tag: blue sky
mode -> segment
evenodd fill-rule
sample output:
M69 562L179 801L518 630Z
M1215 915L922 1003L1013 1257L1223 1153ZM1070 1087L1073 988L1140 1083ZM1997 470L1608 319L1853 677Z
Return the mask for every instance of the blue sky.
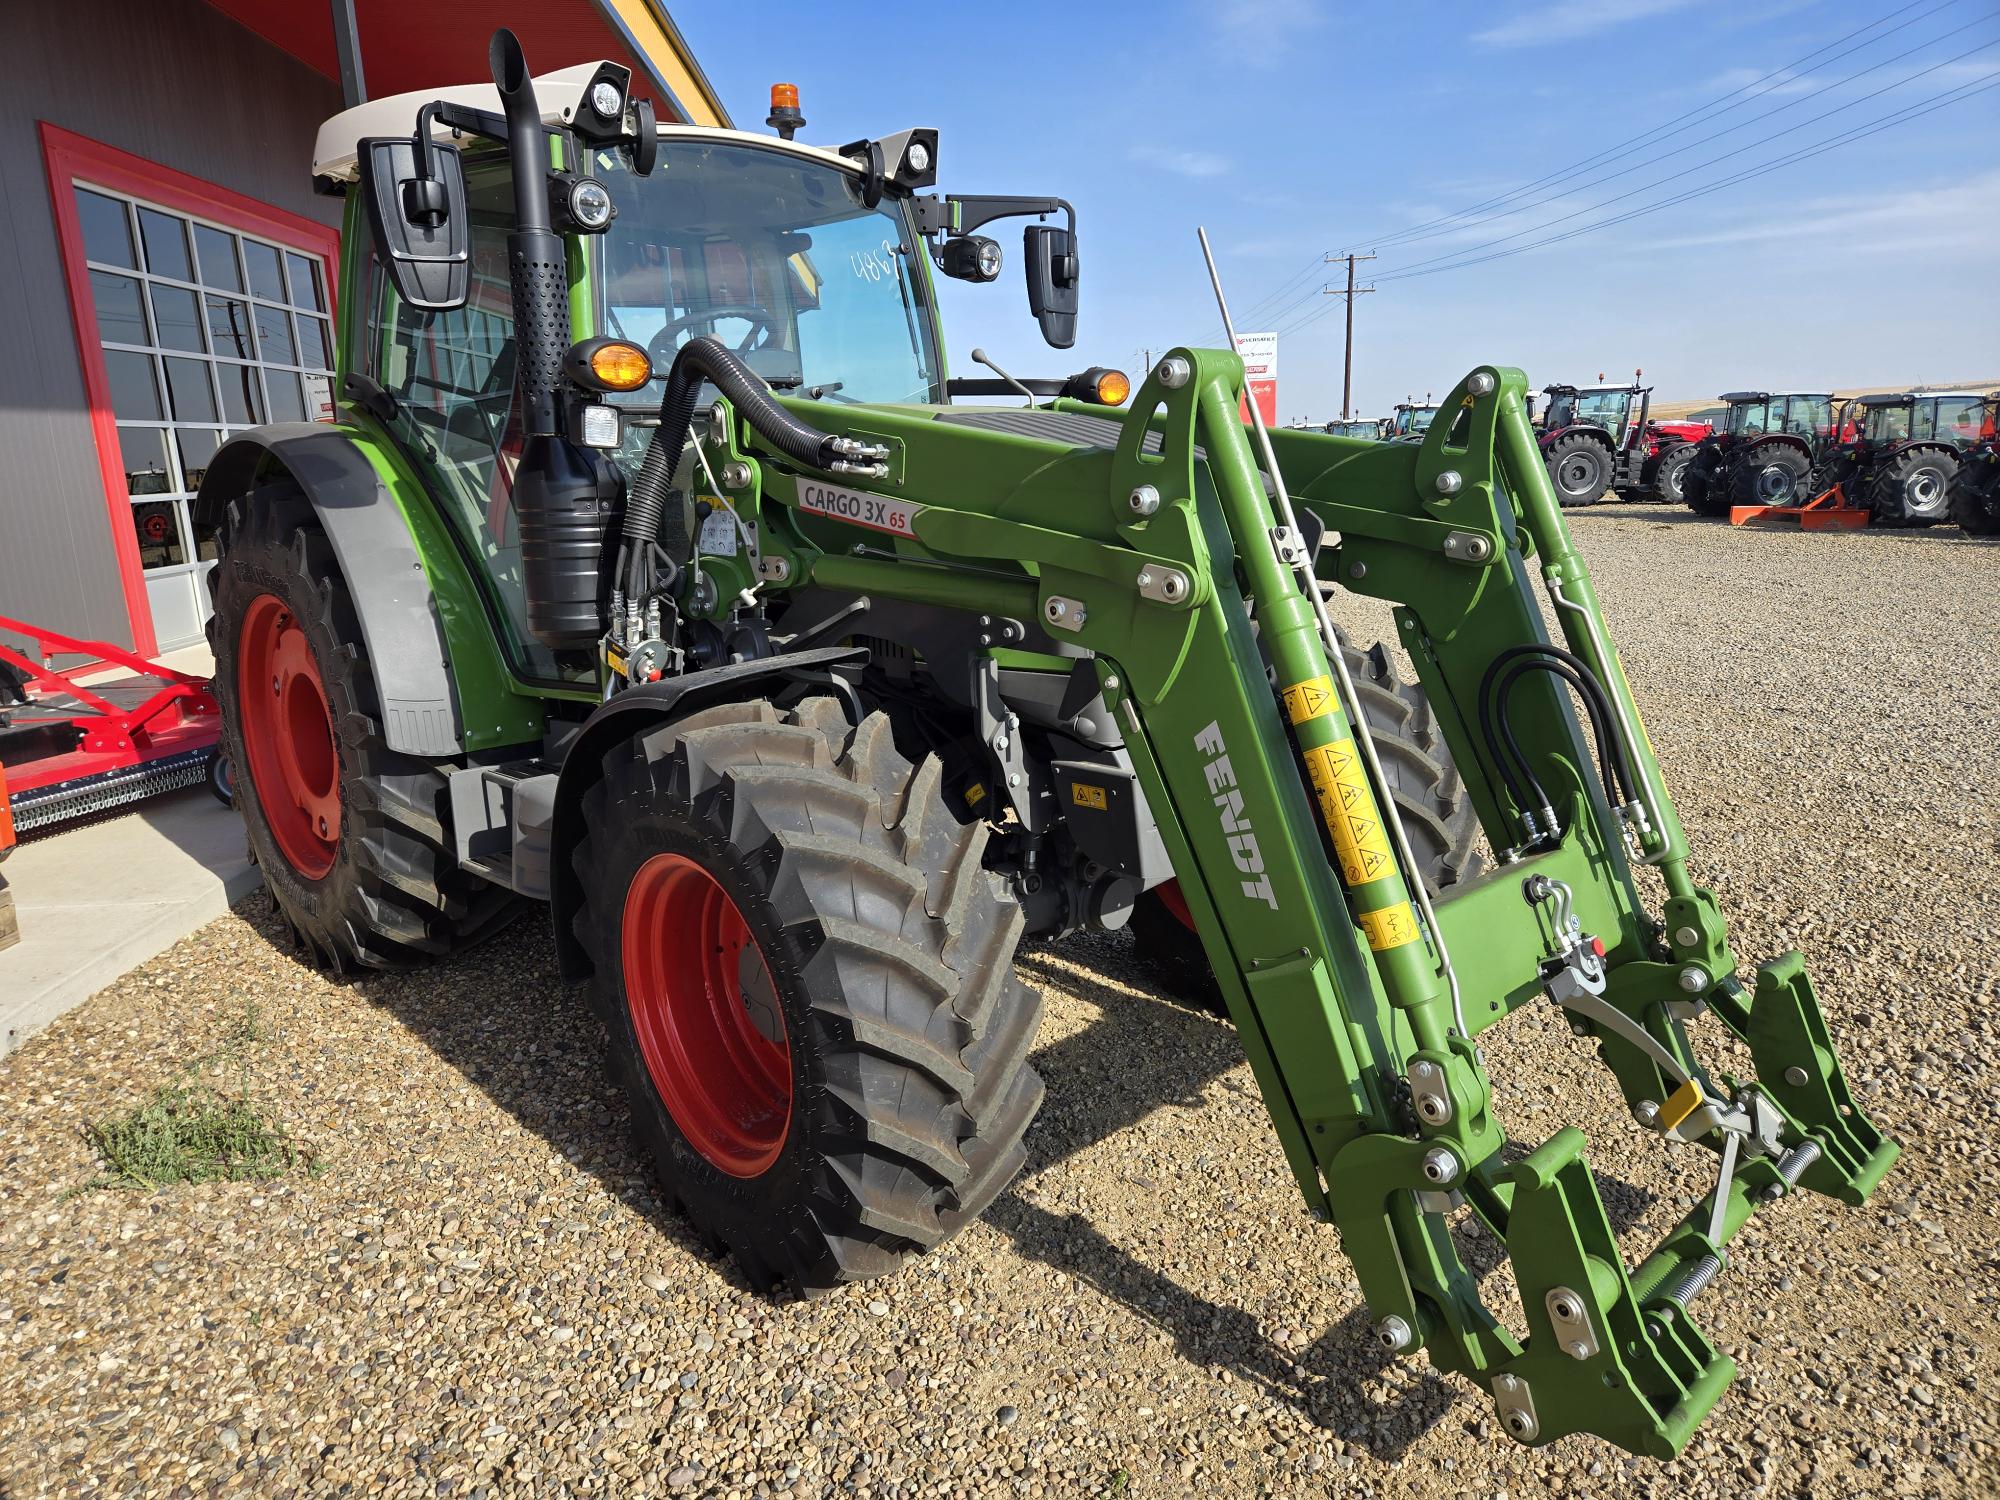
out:
M1372 416L1406 395L1445 390L1477 362L1521 365L1536 385L1643 368L1665 400L1748 386L1819 388L2000 377L2000 87L1731 185L1712 185L2000 76L2000 7L1991 0L1629 0L1539 6L1369 5L1322 0L960 5L874 0L867 4L676 4L674 15L741 127L761 130L772 80L799 84L811 142L834 144L915 124L939 126L944 191L1058 194L1077 204L1084 276L1078 346L1064 353L1043 346L1025 306L1016 222L998 226L1010 266L990 287L945 283L944 312L953 369L979 344L1017 373L1054 374L1097 362L1137 369L1143 349L1221 340L1194 230L1209 227L1240 329L1281 329L1282 419L1339 414L1342 319L1324 252L1379 251L1361 275L1381 289L1357 302L1355 405ZM1684 193L1688 201L1542 247L1537 242ZM1460 260L1525 251L1452 270Z

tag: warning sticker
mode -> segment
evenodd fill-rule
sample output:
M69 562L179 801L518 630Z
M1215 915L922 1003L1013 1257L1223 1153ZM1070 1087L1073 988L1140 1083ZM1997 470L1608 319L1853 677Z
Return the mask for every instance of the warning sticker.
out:
M1345 739L1306 750L1306 767L1338 856L1345 885L1358 886L1388 876L1395 868L1393 855L1354 741Z
M706 556L734 556L738 549L738 536L735 518L716 501L717 508L704 518L700 527L698 540L699 550Z
M1072 784L1072 799L1076 806L1097 810L1108 810L1108 795L1105 787L1078 782Z
M1421 934L1414 912L1408 901L1391 906L1359 914L1356 920L1367 939L1371 949L1379 951L1400 947L1416 941Z
M1323 675L1283 689L1283 704L1291 723L1297 724L1323 716L1331 711L1334 701L1334 694L1330 678Z

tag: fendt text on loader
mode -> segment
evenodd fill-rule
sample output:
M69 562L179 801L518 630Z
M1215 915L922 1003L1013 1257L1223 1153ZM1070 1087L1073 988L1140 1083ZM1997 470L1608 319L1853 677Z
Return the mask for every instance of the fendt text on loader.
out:
M932 273L991 281L1005 258L980 227L1019 215L1030 309L1054 348L1073 345L1080 275L1076 215L1061 199L938 196L936 131L910 130L829 150L781 137L660 124L613 63L533 79L511 33L492 43L493 85L363 104L323 128L313 170L346 203L337 420L254 430L217 453L197 503L223 534L212 629L225 738L252 847L279 908L316 959L340 971L447 957L528 900L549 906L562 974L587 983L640 1138L679 1209L757 1283L811 1291L891 1272L975 1218L1021 1166L1043 1088L1030 1062L1041 1002L1012 964L1020 937L1120 926L1146 893L1176 883L1309 1210L1337 1225L1382 1345L1478 1381L1522 1444L1585 1431L1658 1459L1677 1453L1735 1373L1691 1313L1746 1223L1803 1190L1859 1205L1898 1155L1851 1099L1802 959L1787 953L1742 980L1715 897L1690 878L1685 837L1529 426L1520 371L1484 365L1459 380L1419 442L1381 443L1243 425L1236 354L1181 347L1161 358L1124 410L1113 372L1028 383L1030 407L954 402L990 387L947 378ZM1593 1037L1638 1129L1698 1165L1699 1206L1633 1264L1616 1242L1574 1127L1510 1152L1478 1040L1514 1012ZM1439 734L1413 746L1397 718L1362 711L1373 662L1335 636L1324 590L1390 601ZM1450 1226L1470 1214L1513 1254L1525 1322L1512 1328L1483 1306ZM1693 1038L1717 1026L1744 1040L1754 1078L1704 1068ZM1441 842L1474 821L1498 855L1488 871Z

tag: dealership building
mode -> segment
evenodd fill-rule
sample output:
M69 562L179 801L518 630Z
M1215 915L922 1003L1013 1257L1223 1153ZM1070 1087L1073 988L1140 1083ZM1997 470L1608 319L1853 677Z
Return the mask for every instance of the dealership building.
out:
M538 73L606 57L633 68L636 95L652 97L662 121L730 123L659 0L7 0L0 61L0 219L9 235L0 307L0 615L157 655L201 640L215 540L192 527L189 501L216 447L241 427L324 415L329 410L342 200L316 195L309 175L315 134L323 119L364 98L484 80L491 30L511 25Z

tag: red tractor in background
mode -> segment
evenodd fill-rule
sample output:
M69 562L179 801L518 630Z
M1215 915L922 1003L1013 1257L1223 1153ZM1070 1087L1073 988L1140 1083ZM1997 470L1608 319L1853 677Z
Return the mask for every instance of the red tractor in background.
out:
M1842 407L1840 443L1827 445L1815 465L1811 493L1822 493L1839 484L1849 505L1867 510L1872 525L1918 527L1944 522L1952 516L1951 494L1956 476L1983 433L1985 401L1977 391L1918 391L1859 396Z
M1777 393L1739 390L1721 397L1727 408L1723 430L1698 442L1681 462L1680 484L1683 501L1700 516L1728 518L1733 506L1790 507L1801 505L1815 494L1810 482L1814 468L1836 436L1831 393Z
M1971 536L2000 536L2000 389L1985 395L1980 409L1976 436L1963 454L1960 466L1953 479L1950 494L1950 518Z
M1560 503L1567 508L1592 504L1610 488L1626 498L1679 501L1681 476L1695 444L1711 434L1707 423L1661 423L1649 421L1651 388L1637 383L1644 371L1635 371L1635 381L1627 385L1598 384L1593 386L1551 385L1542 392L1547 403L1541 423L1540 446Z

